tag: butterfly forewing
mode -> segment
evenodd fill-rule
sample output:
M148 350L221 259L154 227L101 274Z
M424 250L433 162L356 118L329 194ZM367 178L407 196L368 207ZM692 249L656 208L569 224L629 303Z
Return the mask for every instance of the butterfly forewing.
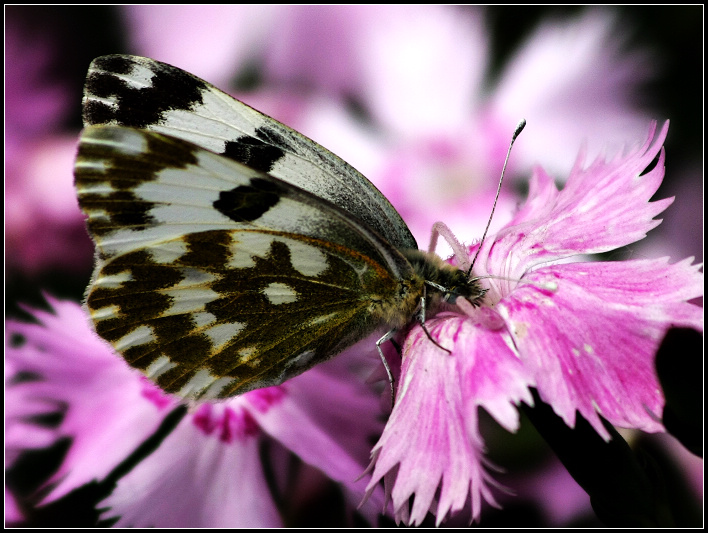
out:
M76 182L80 205L88 216L88 227L98 246L98 263L86 302L98 333L112 344L132 365L148 373L165 390L192 397L224 397L281 382L334 355L380 326L392 311L405 318L413 312L423 286L404 256L361 223L335 206L289 184L181 140L146 131L119 127L88 127L82 134L76 166Z
M112 124L152 130L189 141L203 148L290 183L331 202L373 229L398 249L416 249L417 245L407 226L385 197L362 175L341 159L301 134L251 108L197 77L175 67L146 58L131 56L115 55L100 57L92 62L85 86L84 101L84 121L86 125Z

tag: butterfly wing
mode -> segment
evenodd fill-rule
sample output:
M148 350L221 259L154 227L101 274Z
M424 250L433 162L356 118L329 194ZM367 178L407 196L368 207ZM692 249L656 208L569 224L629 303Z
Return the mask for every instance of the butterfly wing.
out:
M115 347L130 364L148 373L164 390L190 397L225 397L282 382L339 352L390 320L391 312L407 319L416 305L423 286L404 257L388 243L340 208L292 185L181 140L148 131L114 126L99 126L86 128L81 136L75 174L80 206L88 216L88 228L97 245L97 267L85 301L98 333Z
M365 177L344 161L307 137L244 104L197 77L180 69L151 59L124 55L111 55L97 58L91 64L86 82L84 96L84 125L114 124L155 131L179 138L290 183L329 201L359 219L399 249L417 249L417 244L406 224L384 196Z

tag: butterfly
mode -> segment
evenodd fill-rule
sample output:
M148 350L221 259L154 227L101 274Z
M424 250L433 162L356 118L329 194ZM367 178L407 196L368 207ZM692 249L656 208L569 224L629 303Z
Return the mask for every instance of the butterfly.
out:
M417 317L424 322L424 310L462 298L477 306L485 294L477 279L431 253L420 251L411 232L388 200L358 171L314 141L237 100L188 72L151 59L124 55L99 56L91 63L84 88L82 130L75 166L75 182L79 204L87 218L87 228L96 245L96 264L84 303L97 333L114 347L132 367L138 368L167 392L194 399L224 398L288 380L379 330L389 330L376 344L383 359L380 344Z

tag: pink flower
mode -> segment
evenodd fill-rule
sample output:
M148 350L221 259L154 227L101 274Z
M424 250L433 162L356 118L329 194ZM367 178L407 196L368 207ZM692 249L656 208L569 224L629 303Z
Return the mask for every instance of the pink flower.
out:
M431 225L445 212L445 221L464 242L478 238L485 224L491 200L482 197L489 191L493 195L513 124L524 116L534 128L517 146L510 162L509 181L528 175L529 168L540 161L547 169L566 175L579 144L587 142L594 155L600 147L616 147L629 135L640 135L650 116L636 105L635 94L656 70L644 54L626 50L624 39L617 37L618 18L608 10L588 10L578 16L546 22L526 38L492 81L489 68L493 56L487 18L495 16L493 10L432 5L382 6L279 6L274 8L133 6L125 9L136 53L175 64L215 83L232 79L239 66L256 64L263 83L256 93L236 96L321 143L365 174L395 206L421 244L427 241ZM517 200L512 194L502 196L496 227ZM349 112L351 99L363 105L369 123ZM263 105L263 93L277 94L281 105ZM208 54L194 54L203 49L214 50ZM215 48L212 42L228 43Z
M485 468L484 445L477 426L477 407L483 407L508 431L518 430L519 420L515 405L532 402L528 387L536 387L540 396L572 428L578 411L605 440L610 438L599 416L617 426L661 433L662 392L654 370L654 355L665 333L672 325L702 329L702 310L687 301L702 294L703 277L690 258L670 265L667 258L612 262L569 262L575 255L605 252L641 239L661 221L653 219L671 204L672 198L649 202L664 176L664 154L661 147L668 131L668 122L654 141L655 123L644 146L606 162L599 159L584 169L582 153L561 192L539 167L532 177L528 199L509 224L483 243L473 271L489 289L482 307L476 309L461 302L462 310L441 313L425 323L432 338L452 352L448 355L429 340L420 326L413 327L406 339L395 407L380 440L373 449L371 491L383 477L398 521L419 525L429 510L435 512L437 525L471 501L473 519L479 519L482 501L496 505L490 489L496 484Z
M268 29L272 24L271 20L283 6L254 5L241 4L233 5L137 5L122 7L122 14L125 20L132 54L143 55L177 66L209 81L216 86L222 88L232 81L237 69L251 61L261 47L268 42Z
M265 80L317 88L326 94L346 96L362 103L371 122L367 135L376 134L385 150L378 165L360 169L360 155L351 149L349 138L343 138L340 147L337 133L314 137L365 173L397 208L420 243L425 243L432 225L445 212L444 222L464 241L470 242L481 234L491 202L479 197L489 190L493 194L513 125L524 116L533 127L516 146L507 180L525 177L537 162L556 174L567 175L578 146L586 141L593 156L602 148L620 147L627 135L641 135L649 118L636 104L635 92L655 73L645 54L627 50L617 28L619 21L610 11L588 10L576 17L547 21L523 40L509 61L501 65L495 80L490 77L492 50L486 20L494 15L494 10L426 5L388 6L299 6L279 10L265 51ZM517 199L504 195L494 225L500 224ZM303 132L313 135L320 133L314 128Z
M9 10L5 52L7 72L5 107L6 113L5 193L6 197L6 259L12 273L34 274L48 267L74 268L89 261L92 256L92 249L86 233L73 186L72 168L76 143L75 136L56 135L69 110L70 94L64 83L52 75L58 55L53 31L32 33L21 20L16 10Z
M268 440L275 455L268 459L282 465L284 449L292 452L342 486L352 509L360 502L366 480L357 481L365 467L372 437L381 434L380 399L360 380L351 380L352 358L345 355L282 385L254 391L221 403L194 406L156 450L119 478L115 490L97 506L105 509L102 519L117 518L116 526L247 527L274 527L283 523L268 486L261 459L262 444ZM12 437L11 455L67 437L73 440L65 458L49 482L50 492L40 501L43 506L90 482L104 479L143 442L153 434L178 401L166 395L133 370L90 330L87 318L78 304L47 298L54 312L31 311L38 324L8 321L7 330L10 342L7 351L7 429ZM52 410L52 405L64 413L60 426L51 432L36 427L33 419ZM379 493L376 504L363 509L367 517L373 519L384 501ZM284 468L274 468L276 482L284 482ZM39 379L13 381L12 376L33 375Z

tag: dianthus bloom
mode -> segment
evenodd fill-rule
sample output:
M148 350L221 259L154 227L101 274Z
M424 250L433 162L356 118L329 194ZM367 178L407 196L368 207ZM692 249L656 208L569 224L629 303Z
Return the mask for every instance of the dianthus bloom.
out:
M272 460L281 465L288 449L332 479L341 481L348 506L353 509L360 501L366 481L357 479L365 467L372 437L381 433L379 399L362 380L351 379L352 358L343 355L279 386L256 390L220 403L194 405L154 451L116 478L114 469L154 433L178 403L178 399L165 394L117 356L110 346L90 331L89 321L78 303L47 298L53 312L31 310L35 324L9 320L6 325L9 341L6 353L6 466L10 466L23 451L40 448L62 439L71 439L71 446L41 495L40 506L54 503L78 489L112 477L116 485L108 487L108 498L93 489L101 519L114 521L117 527L278 527L284 523L274 500L263 464ZM12 491L6 491L6 503L12 510L6 518L16 525L33 518L34 510L23 516L27 501L16 505ZM73 507L64 506L63 524L90 525ZM59 411L61 422L51 429L39 426L37 420ZM384 501L379 494L362 513L372 521ZM276 482L287 469L275 469Z
M667 329L678 326L702 329L702 309L687 301L702 294L703 277L690 258L671 265L667 258L608 262L570 261L573 256L606 252L640 240L661 221L653 219L673 202L673 198L649 202L665 175L663 143L669 127L666 123L655 140L656 123L652 127L645 145L608 162L599 159L585 169L581 153L563 191L558 191L549 175L537 168L531 180L528 200L502 230L482 243L473 271L490 288L482 305L441 313L425 323L433 340L452 351L449 355L429 340L420 325L413 327L404 342L402 368L395 406L380 440L373 449L371 491L383 477L397 520L416 525L432 510L438 524L471 501L472 519L479 519L482 501L496 505L490 488L496 484L485 467L484 444L478 428L477 407L483 407L506 429L513 432L520 426L516 404L534 404L528 387L536 387L540 396L572 428L578 411L605 440L610 438L599 416L614 425L651 432L665 431L660 421L664 399L654 368L654 355ZM469 262L480 245L471 248Z

